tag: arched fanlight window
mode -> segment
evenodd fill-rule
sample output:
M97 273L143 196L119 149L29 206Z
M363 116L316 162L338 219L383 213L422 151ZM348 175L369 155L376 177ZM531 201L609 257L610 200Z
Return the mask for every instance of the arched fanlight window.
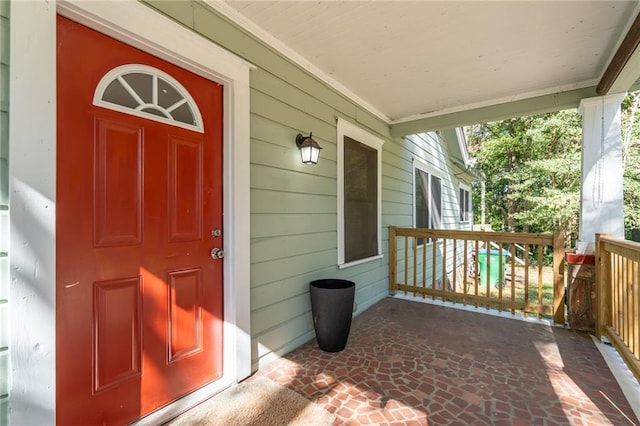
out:
M137 64L128 64L112 69L102 78L97 87L94 96L94 105L103 107L200 132L204 132L201 115L194 100L184 87L171 76L160 70L149 66Z

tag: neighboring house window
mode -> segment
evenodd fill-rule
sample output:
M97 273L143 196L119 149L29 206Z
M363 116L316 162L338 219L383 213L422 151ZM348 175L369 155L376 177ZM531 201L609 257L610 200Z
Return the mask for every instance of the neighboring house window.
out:
M345 266L355 264L381 257L381 152L383 141L362 129L342 119L338 119L337 126L338 172L338 265Z
M166 123L172 125L204 133L202 118L196 103L186 89L174 78L162 71L149 66L137 64L128 64L113 69L103 76L96 89L94 96L94 105Z
M417 228L424 228L437 229L441 228L442 222L442 178L435 173L428 165L418 160L414 160L414 226ZM419 246L423 243L422 238L418 242Z
M472 210L471 203L470 188L467 186L460 185L459 190L459 218L460 222L467 223L471 222L472 216Z

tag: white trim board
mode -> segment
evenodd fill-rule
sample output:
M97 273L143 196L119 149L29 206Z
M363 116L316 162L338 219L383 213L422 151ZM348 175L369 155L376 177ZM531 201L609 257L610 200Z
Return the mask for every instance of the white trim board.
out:
M185 398L144 419L142 423L156 423L171 416L251 374L251 363L249 245L249 73L254 66L139 2L36 1L12 3L10 49L11 53L10 86L10 148L12 155L10 163L11 221L11 355L10 424L55 424L55 344L55 299L56 101L56 12L80 23L223 85L224 101L224 244L224 280L225 344L223 377L204 391Z

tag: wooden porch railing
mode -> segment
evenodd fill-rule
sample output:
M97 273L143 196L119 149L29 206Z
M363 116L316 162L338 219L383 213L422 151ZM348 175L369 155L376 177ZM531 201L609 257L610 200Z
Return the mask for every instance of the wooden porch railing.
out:
M597 285L596 296L598 303L596 309L596 335L599 339L606 336L616 349L636 378L640 381L640 268L640 243L615 238L605 234L597 234L596 239L596 279Z
M564 242L562 234L542 234L462 231L389 227L389 289L391 293L402 292L413 295L496 309L551 317L555 323L565 324L564 301ZM552 266L545 267L545 261Z

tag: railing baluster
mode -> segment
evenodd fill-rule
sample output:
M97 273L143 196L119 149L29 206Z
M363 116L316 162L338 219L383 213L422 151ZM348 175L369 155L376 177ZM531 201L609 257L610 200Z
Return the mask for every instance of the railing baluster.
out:
M404 238L404 254L405 252L404 259L404 284L406 285L410 284L408 282L408 258L409 254L408 247L408 239L409 237L405 235ZM407 294L406 289L404 293L405 295Z
M396 293L398 289L397 284L397 279L396 275L397 271L397 250L396 231L396 227L389 227L389 245L389 289L392 294Z
M467 281L469 273L468 264L468 255L469 251L468 246L468 239L463 239L464 243L463 268L462 284L463 288L463 294L466 295L468 290ZM466 299L463 299L463 303L466 307Z
M456 265L458 261L457 254L457 241L459 240L453 239L453 246L452 267L452 281L451 285L452 287L452 291L455 293L457 290L457 270Z
M541 306L543 305L543 254L544 248L542 245L538 245L538 305ZM542 314L538 311L538 318L542 318Z
M426 239L423 239L422 252L422 285L423 289L426 289L427 265L427 258L426 254L427 252L427 248ZM424 291L422 294L422 298L426 298L426 294Z
M437 272L436 268L437 262L437 255L436 257L437 251L437 240L434 236L432 239L431 237L432 245L432 262L431 279L432 277L431 288L432 290L436 290L436 278ZM431 298L433 300L435 300L435 295L432 291Z
M413 237L413 284L412 282L413 287L417 287L418 285L418 242L419 240L415 237ZM414 290L413 294L415 297L416 293Z
M475 239L475 248L474 265L475 263L474 270L474 294L477 298L479 295L479 278L480 274L479 267L479 241ZM475 308L478 308L477 300L474 304ZM478 299L473 299L476 300Z
M629 346L632 350L636 357L636 358L640 360L640 291L638 288L640 285L638 262L634 260L633 265L633 273L632 288L633 290L630 295L632 300L632 308L630 317L633 325L633 342L629 342Z
M447 249L447 239L443 237L442 242L442 265L441 286L440 290L447 292L446 280L447 282L447 260L448 256ZM446 300L444 296L441 298L443 302Z
M529 270L530 266L529 261L529 244L525 244L524 247L524 303L527 304L529 303Z
M516 276L515 268L516 250L515 244L509 244L510 249L511 267L511 277L510 294L511 292L510 299L511 301L515 301ZM513 307L511 310L512 315L515 314L515 310Z

